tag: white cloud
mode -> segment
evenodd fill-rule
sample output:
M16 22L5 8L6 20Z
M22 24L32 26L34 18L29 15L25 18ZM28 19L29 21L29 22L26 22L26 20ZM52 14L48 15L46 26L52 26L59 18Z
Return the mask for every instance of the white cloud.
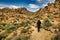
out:
M36 2L40 3L44 0L36 0Z
M11 8L19 8L21 6L12 5L0 4L0 8L8 7Z
M38 0L36 1L41 2L43 0Z
M39 6L34 4L29 4L29 7L32 8L39 8Z
M41 8L43 8L48 5L47 3L42 5L41 4Z
M19 8L19 6L12 5L11 4L9 8Z
M55 0L45 0L46 3L47 2L54 3ZM35 0L40 3L40 2L45 1L43 0Z
M47 0L49 1L47 2L54 3L55 0Z

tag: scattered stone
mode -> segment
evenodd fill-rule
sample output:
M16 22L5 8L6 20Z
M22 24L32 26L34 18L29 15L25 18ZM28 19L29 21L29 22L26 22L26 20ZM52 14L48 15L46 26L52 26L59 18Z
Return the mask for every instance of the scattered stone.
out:
M31 35L29 34L25 35L29 38Z

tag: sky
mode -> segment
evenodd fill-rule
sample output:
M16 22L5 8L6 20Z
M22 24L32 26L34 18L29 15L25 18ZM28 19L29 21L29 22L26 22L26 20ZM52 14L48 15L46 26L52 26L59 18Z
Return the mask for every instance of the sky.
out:
M54 0L0 0L0 8L8 7L11 8L19 8L23 7L27 8L27 10L34 12L40 9L40 8L44 8L42 7L47 6L47 3L51 2L49 3L56 1Z

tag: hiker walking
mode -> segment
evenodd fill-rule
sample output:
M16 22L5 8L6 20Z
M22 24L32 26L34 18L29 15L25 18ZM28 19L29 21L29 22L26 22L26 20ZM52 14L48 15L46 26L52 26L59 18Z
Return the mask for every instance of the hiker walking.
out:
M37 22L38 32L40 31L41 21L39 19Z

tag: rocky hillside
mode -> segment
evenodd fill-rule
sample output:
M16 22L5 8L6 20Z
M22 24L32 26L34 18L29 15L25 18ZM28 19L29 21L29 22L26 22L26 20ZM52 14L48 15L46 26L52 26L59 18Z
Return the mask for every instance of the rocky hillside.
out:
M28 12L26 8L10 9L10 8L7 8L7 7L2 9L0 9L0 40L28 40L32 32L32 29L31 29L30 25L32 25L31 22L33 23L35 21L33 20L31 15L32 15L32 12L29 11ZM32 21L30 22L30 21ZM31 16L31 17L30 16Z
M1 40L27 40L30 39L31 34L33 32L33 34L35 33L35 32L38 34L37 36L39 35L38 32L36 32L36 30L35 30L36 28L35 27L36 26L36 23L39 18L41 20L42 24L41 24L41 28L42 28L41 30L43 31L41 32L40 37L43 37L41 38L42 39L42 38L46 38L48 36L49 37L49 40L51 40L52 35L54 35L55 33L60 32L59 28L60 29L60 0L55 0L55 2L54 3L48 3L48 5L43 8L41 8L37 12L31 12L26 9L26 8L11 9L7 7L6 8L0 9L0 38ZM46 35L45 36L43 35L45 31L45 34L47 34L48 33L48 35ZM34 36L36 35L33 35L32 37L35 38ZM49 34L51 34L51 36ZM48 40L47 38L46 40ZM34 27L32 28L32 27ZM34 30L33 30L34 29ZM34 32L33 31L34 31ZM48 33L49 32L49 33ZM43 34L42 33L43 33ZM43 36L42 36L43 35ZM39 38L39 37L38 37ZM45 40L45 39L44 40Z
M42 20L46 18L47 17L53 22L54 21L55 23L55 21L60 23L60 1L59 0L55 0L55 2L53 3L48 3L48 5L43 8L39 8L41 9L37 11L36 14L40 16Z

